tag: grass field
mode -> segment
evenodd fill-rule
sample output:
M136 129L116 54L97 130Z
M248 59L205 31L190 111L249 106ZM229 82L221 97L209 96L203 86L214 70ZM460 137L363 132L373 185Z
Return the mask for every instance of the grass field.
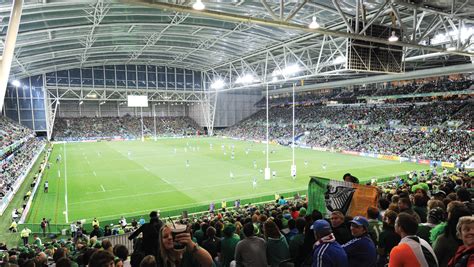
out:
M391 161L303 149L297 149L295 153L298 174L295 180L290 177L291 155L291 148L272 144L270 149L275 151L269 155L270 167L276 173L276 177L270 180L264 180L262 171L265 166L265 144L214 138L194 138L192 139L164 139L156 141L135 141L56 144L50 157L51 167L46 173L45 177L49 182L49 192L44 194L42 185L36 195L28 219L27 223L39 223L43 217L50 218L52 223L66 223L66 215L69 221L97 217L101 220L117 219L121 216L131 216L145 214L154 209L163 211L228 200L241 199L305 189L311 175L340 179L348 171L362 180L405 173L410 170L427 169L422 165ZM235 146L235 159L231 159L231 145ZM63 159L57 165L56 158L60 154ZM252 180L257 178L257 187L253 188ZM254 159L257 165L254 169ZM230 177L232 171L234 178ZM212 151L209 144L213 145ZM189 166L185 167L188 160Z

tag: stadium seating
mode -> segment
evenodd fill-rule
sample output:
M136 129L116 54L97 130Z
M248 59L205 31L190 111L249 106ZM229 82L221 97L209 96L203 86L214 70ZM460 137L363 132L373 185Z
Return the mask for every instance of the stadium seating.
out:
M441 240L452 238L456 234L447 234L442 231L447 225L456 225L461 216L472 214L473 203L466 188L470 186L472 178L466 172L460 171L453 173L446 171L442 173L426 172L413 172L405 179L378 185L380 193L378 207L368 207L369 217L369 235L377 247L389 249L387 251L379 250L378 263L387 263L392 248L391 241L385 238L386 234L393 233L393 222L386 218L394 218L402 211L419 217L421 221L418 235L433 247L438 261L446 262L454 256L457 246L444 250ZM184 218L175 218L175 223L188 224L196 242L211 254L217 253L214 259L216 263L228 267L228 261L234 260L235 247L231 248L231 254L220 245L231 242L229 238L235 239L236 243L244 241L243 225L253 224L255 235L269 245L275 241L268 237L265 227L269 220L274 222L284 245L277 253L266 253L267 260L272 261L280 255L291 255L282 261L291 266L299 266L303 263L311 262L312 249L315 241L311 227L314 221L323 218L320 211L307 211L307 202L304 197L294 199L278 199L274 202L239 206ZM109 237L115 246L110 252L119 258L115 261L123 261L137 267L145 255L139 245L126 252L124 257L119 251L124 247L132 248L129 240L119 235L130 236L126 232L135 231L141 224L133 219L132 226L128 225L122 229L119 225L106 226L105 233L102 225L93 233L94 237L89 238L89 233L82 231L80 236L58 240L54 239L45 243L39 241L42 237L35 236L33 244L10 249L3 245L0 249L6 250L4 261L22 266L42 250L46 255L44 262L50 264L64 257L84 266L93 252L109 247ZM332 228L335 234L343 230L350 234L351 217L345 216L342 225ZM400 205L399 198L414 198L413 207L405 209ZM209 233L216 231L212 243L217 246L209 246ZM422 232L425 228L431 230L431 236ZM60 256L55 254L62 249L67 249ZM446 211L456 216L445 217ZM388 217L384 217L387 213L393 213ZM117 239L110 235L118 235ZM130 252L131 258L127 257ZM154 255L160 257L159 253Z
M473 105L470 101L446 101L414 103L398 103L378 105L344 105L334 106L312 105L298 105L295 112L296 128L296 136L300 136L306 132L310 134L298 140L300 144L321 147L333 150L345 150L403 156L452 162L463 161L468 159L473 148L473 134L464 129L472 129L472 120L468 117ZM231 127L219 132L219 134L249 140L264 140L266 136L266 110L261 110L250 117ZM292 115L291 106L274 106L269 111L270 125L269 129L270 139L286 144L291 142L292 124ZM457 122L456 127L450 127L449 122Z
M121 137L122 138L138 138L142 137L141 119L136 117L126 116L122 117L80 118L57 118L55 124L53 136L55 140L70 140L93 139ZM193 120L188 117L156 117L156 132L157 136L177 136L196 135L198 131L203 131ZM155 119L152 117L143 117L144 128L143 131L145 136L154 136L154 123Z

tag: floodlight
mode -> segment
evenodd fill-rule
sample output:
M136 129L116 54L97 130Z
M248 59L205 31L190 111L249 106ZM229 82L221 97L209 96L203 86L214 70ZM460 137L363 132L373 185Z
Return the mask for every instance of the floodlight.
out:
M312 21L309 25L309 28L312 29L316 29L320 28L320 26L318 22L316 20L316 16L314 16L312 17Z
M451 46L446 49L448 51L455 51L456 49L456 47L455 46Z
M211 88L217 90L222 89L225 85L224 81L222 79L218 79L216 80L211 84Z
M399 39L397 35L396 37L395 31L392 31L392 34L388 39L389 42L397 42Z
M79 105L82 105L83 103L82 99L79 103Z
M197 1L193 4L192 8L193 6L193 9L198 10L203 10L205 9L205 5L202 2L202 0L195 0Z
M340 55L333 60L333 64L338 64L345 63L346 61L346 57L345 57L341 55Z
M257 81L253 75L249 74L244 74L246 75L240 76L240 77L236 79L235 83L240 84L249 84Z
M21 83L17 80L13 80L11 83L12 85L16 87L20 87L21 85Z

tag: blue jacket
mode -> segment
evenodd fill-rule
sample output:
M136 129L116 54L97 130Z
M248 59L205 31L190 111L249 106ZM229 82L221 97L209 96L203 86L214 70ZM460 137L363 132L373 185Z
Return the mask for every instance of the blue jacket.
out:
M351 240L342 246L346 253L349 261L349 265L351 266L376 267L377 258L376 249L375 245L369 235L366 234L360 237Z
M337 241L332 241L334 242L321 243L314 248L313 253L313 258L312 267L349 267L348 259L345 251Z

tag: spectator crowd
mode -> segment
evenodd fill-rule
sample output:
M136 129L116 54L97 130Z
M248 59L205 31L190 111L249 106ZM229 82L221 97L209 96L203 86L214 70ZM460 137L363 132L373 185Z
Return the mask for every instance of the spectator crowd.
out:
M342 210L324 211L308 210L308 200L302 196L287 200L281 195L274 202L236 206L232 209L221 209L195 216L162 221L157 212L151 212L147 223L143 219L127 224L122 217L118 226L114 226L114 231L108 224L103 228L97 219L92 220L93 230L89 233L82 229L81 224L77 224L72 237L44 242L35 234L31 243L10 250L4 246L3 261L12 266L48 266L52 264L63 266L254 266L388 266L458 266L472 266L474 262L474 224L472 194L472 178L465 172L413 173L406 178L378 185L378 204L367 208L367 213L351 217ZM113 244L109 240L113 234L123 234L125 229L130 229L132 234L127 237L134 244L132 253L124 244Z

